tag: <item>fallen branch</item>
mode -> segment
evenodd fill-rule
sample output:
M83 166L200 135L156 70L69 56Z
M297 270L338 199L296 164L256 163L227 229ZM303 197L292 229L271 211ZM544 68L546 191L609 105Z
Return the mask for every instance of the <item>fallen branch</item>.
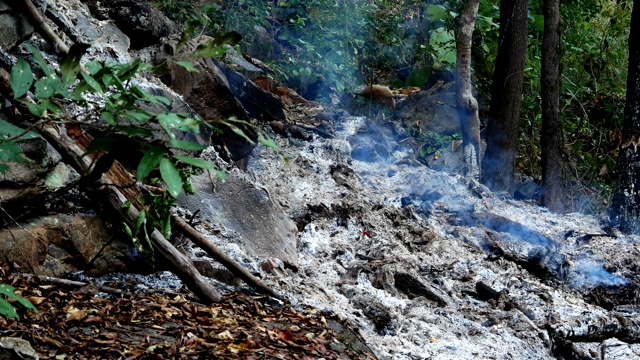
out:
M69 287L91 287L97 292L102 292L116 295L127 296L133 296L135 293L107 286L84 282L65 279L41 275L28 274L24 273L14 274L13 275L29 280ZM156 289L150 289L145 291L145 293L161 293L171 295L179 295L172 291Z
M174 214L171 218L173 225L198 246L204 250L215 260L219 262L238 277L257 290L263 293L278 299L283 300L284 298L267 286L254 276L247 270L221 251L201 234L180 217Z
M167 259L172 266L172 270L201 301L207 303L218 302L222 299L221 295L217 292L195 268L191 262L168 241L164 237L158 230L154 230L150 235L154 249ZM122 215L130 227L134 227L139 212L133 205L126 211L121 206L127 201L137 200L138 196L125 196L117 187L131 183L130 179L120 164L114 161L114 165L107 173L103 174L99 184L107 186L100 186L93 189L93 193L99 193L107 202L111 210ZM87 174L92 164L92 159L88 156L83 156L87 148L75 142L63 131L54 125L43 125L39 130L40 134L61 154L63 158L73 166L77 172ZM137 187L127 189L137 195ZM88 140L89 136L83 133L83 139Z
M46 23L44 19L38 10L30 0L22 0L22 4L25 10L27 16L31 23L39 34L51 45L61 54L66 54L69 52L69 48L55 33Z
M617 313L610 313L609 315L591 314L582 314L578 317L565 321L560 325L551 328L554 338L560 338L575 342L600 342L612 338L616 338L621 341L628 343L640 343L640 317Z

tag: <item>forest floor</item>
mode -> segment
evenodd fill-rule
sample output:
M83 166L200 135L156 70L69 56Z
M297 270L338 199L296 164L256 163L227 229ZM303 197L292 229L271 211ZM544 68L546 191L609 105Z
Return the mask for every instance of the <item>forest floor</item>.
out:
M281 359L376 359L373 354L353 331L335 314L319 312L312 308L296 311L287 305L260 295L235 292L224 294L224 301L208 306L190 300L191 295L186 293L133 293L123 290L120 295L109 294L91 285L77 288L43 282L17 275L8 275L5 266L0 282L14 286L17 293L31 301L39 310L37 314L14 303L20 316L19 320L0 318L1 337L19 337L28 341L40 358L107 359L192 359L215 358L254 359L274 358Z

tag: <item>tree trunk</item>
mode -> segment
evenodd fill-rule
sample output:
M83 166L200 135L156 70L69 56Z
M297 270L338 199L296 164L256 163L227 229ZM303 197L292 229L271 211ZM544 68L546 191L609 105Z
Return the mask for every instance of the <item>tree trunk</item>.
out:
M616 181L614 187L613 196L609 210L609 215L612 225L618 227L622 232L640 234L639 218L640 214L640 196L639 192L640 186L640 155L637 151L640 144L640 2L635 0L633 7L629 40L629 61L625 113L623 129L623 141L619 151L616 173Z
M542 183L543 191L542 204L553 211L560 212L564 210L562 191L562 162L563 140L559 101L560 91L559 87L560 81L559 67L560 63L560 29L559 25L560 19L560 0L543 0L544 11L544 31L542 49L542 66L541 89L542 111L541 147Z
M500 32L498 53L496 58L490 106L490 116L487 128L487 149L482 163L483 181L491 190L506 192L513 196L514 188L515 159L517 151L519 128L520 109L522 98L524 71L527 49L528 23L528 0L500 0Z
M478 107L478 101L473 97L470 76L472 36L475 25L479 4L479 0L467 0L465 4L464 9L460 16L457 43L456 92L456 102L462 130L463 142L464 161L467 168L467 176L475 178L479 178L480 174L480 164L481 156Z

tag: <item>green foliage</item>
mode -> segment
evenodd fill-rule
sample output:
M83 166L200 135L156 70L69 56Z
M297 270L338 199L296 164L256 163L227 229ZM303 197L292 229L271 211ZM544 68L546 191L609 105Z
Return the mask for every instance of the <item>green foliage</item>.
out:
M577 201L574 210L579 211L597 212L605 207L607 195L611 187L617 152L621 139L622 123L624 115L624 100L626 91L627 45L631 7L631 2L625 1L620 2L605 0L579 0L561 4L562 45L561 50L561 109L566 146L565 163L565 181L575 184L586 193L594 194L597 200L592 202ZM539 130L541 126L540 91L540 55L542 39L542 1L535 1L530 4L529 48L525 73L525 89L522 106L523 127L521 138L529 142L522 144L521 158L527 160L524 169L533 176L540 177L539 152Z
M109 137L96 138L87 149L85 156L97 152L104 153L95 163L92 171L101 174L109 169L115 159L122 157L130 158L140 154L136 175L137 181L163 183L167 190L156 193L145 193L141 200L143 207L133 229L126 227L126 231L143 251L152 252L150 235L157 227L167 238L170 234L170 212L178 195L184 190L188 193L193 193L193 185L189 178L193 172L188 168L192 167L213 171L223 180L227 176L208 161L185 155L185 151L197 151L205 148L197 143L178 138L178 132L197 134L203 126L212 127L216 122L230 125L233 131L245 136L241 129L236 126L240 122L234 119L205 121L185 114L169 112L149 112L150 105L170 106L169 100L161 96L150 94L132 81L136 74L153 68L137 59L129 63L103 62L90 62L82 66L80 60L87 47L74 45L61 64L59 75L46 63L35 48L28 46L34 62L40 66L44 75L37 80L27 61L20 58L12 70L11 86L17 101L26 106L30 113L44 122L53 121L70 124L109 135ZM4 121L0 121L0 162L24 161L18 141L38 137L35 133L22 129ZM195 53L208 56L219 52L228 41L238 41L236 34L227 34L213 38ZM150 124L155 124L167 134L165 140L154 139ZM71 107L84 110L80 120L65 111ZM182 61L175 63L191 71L196 70L190 63ZM7 165L0 163L0 171L8 170ZM32 94L28 99L24 96L31 90ZM7 308L0 300L1 309Z
M27 299L20 296L15 293L15 289L11 286L4 284L0 284L0 304L0 315L4 316L8 318L13 318L18 319L19 317L15 309L11 303L7 299L16 301L23 306L28 309L30 309L37 313L38 311L36 307Z

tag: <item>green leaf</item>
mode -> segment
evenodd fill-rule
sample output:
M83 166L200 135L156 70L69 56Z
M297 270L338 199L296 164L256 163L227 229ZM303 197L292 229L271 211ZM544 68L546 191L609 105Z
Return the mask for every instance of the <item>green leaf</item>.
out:
M225 123L233 132L245 139L248 143L253 144L254 144L254 141L246 135L244 131L238 127L232 124L227 122L228 123Z
M116 76L122 81L125 81L134 76L138 71L142 64L140 58L136 58L134 61L121 67L117 73L116 72Z
M195 19L189 19L186 23L180 39L177 45L176 46L176 52L179 52L184 46L192 35L194 35L197 27L200 23L201 22Z
M30 113L37 117L42 118L47 108L44 105L40 104L36 104L29 102L24 102L24 103L27 107Z
M77 75L81 70L80 60L90 46L91 45L80 43L76 43L70 47L69 52L60 64L60 70L62 74L63 82L65 84L72 84L75 80Z
M90 61L85 64L85 67L90 74L93 75L94 75L100 71L103 67L101 63L97 61Z
M107 123L111 125L116 125L116 122L115 115L111 112L106 111L101 113L102 116Z
M192 133L199 133L199 124L201 124L197 120L174 113L165 113L157 115L158 121L172 139L176 137L170 130L175 129Z
M173 139L169 141L169 143L172 147L181 149L186 150L194 150L196 151L205 149L207 147L198 143L189 141L179 140Z
M170 216L169 214L168 218L161 222L161 232L166 239L170 239L171 233L171 227Z
M11 75L10 84L12 89L14 93L14 99L18 99L27 93L33 83L34 77L28 63L23 59L21 57L13 67L11 71Z
M0 137L4 138L16 136L24 132L24 129L23 129L3 120L0 120ZM25 140L29 139L40 138L39 134L30 131L20 137L16 140Z
M83 78L90 87L98 93L101 94L103 93L103 90L99 82L96 80L91 76L84 73L81 74Z
M279 148L275 142L274 140L269 137L266 137L261 134L260 133L258 140L260 143L268 147L278 150Z
M228 177L228 174L225 172L221 170L216 170L218 169L214 170L213 170L216 174L218 178L221 182L225 182Z
M240 34L234 31L224 33L220 32L216 33L214 37L210 39L204 44L199 45L196 49L192 54L192 56L197 57L210 58L219 56L227 52L227 48L223 45L235 46L242 38Z
M47 63L43 58L41 55L40 51L31 45L27 43L25 43L25 47L32 53L32 57L34 61L38 64L43 71L47 77L55 76L55 72Z
M124 229L123 230L128 237L132 239L134 238L133 233L131 229L127 224L122 224L124 225Z
M131 86L133 87L130 87L130 91L138 96L141 100L149 102L155 104L161 103L168 106L170 105L170 101L166 98L162 96L160 96L152 95L146 92L135 86Z
M146 212L143 210L142 209L139 213L137 219L136 217L135 230L135 234L137 234L139 233L141 228L143 228L146 221Z
M5 172L9 170L9 166L5 164L0 164L0 173L1 173Z
M176 199L181 191L182 187L182 180L178 170L172 162L168 158L163 158L160 163L160 173L162 178L166 184L170 195Z
M428 5L427 8L427 13L429 16L429 20L433 22L438 21L442 21L446 20L447 11L445 7L441 5Z
M27 299L23 298L23 297L16 294L15 293L15 289L11 286L4 284L0 284L0 293L9 298L17 301L26 308L33 310L36 312L38 311L36 307Z
M178 155L174 155L173 157L178 160L190 165L191 165L208 170L215 170L215 166L208 161L201 159L188 156Z
M0 144L0 161L23 162L27 161L21 156L23 152L21 148L17 145L16 141L2 141Z
M154 146L147 150L144 155L140 161L137 170L137 180L141 181L147 177L160 163L166 153L166 149L162 147Z
M175 64L181 66L187 70L189 72L194 72L199 73L199 71L198 69L194 67L193 63L189 61L174 61Z
M141 110L139 111L132 111L121 113L121 116L142 123L146 122L153 117L149 114L148 113Z
M62 83L54 73L53 75L47 76L40 79L35 83L35 96L41 99L50 97L62 87Z
M8 318L13 319L18 319L19 317L14 307L5 300L0 298L0 314Z

